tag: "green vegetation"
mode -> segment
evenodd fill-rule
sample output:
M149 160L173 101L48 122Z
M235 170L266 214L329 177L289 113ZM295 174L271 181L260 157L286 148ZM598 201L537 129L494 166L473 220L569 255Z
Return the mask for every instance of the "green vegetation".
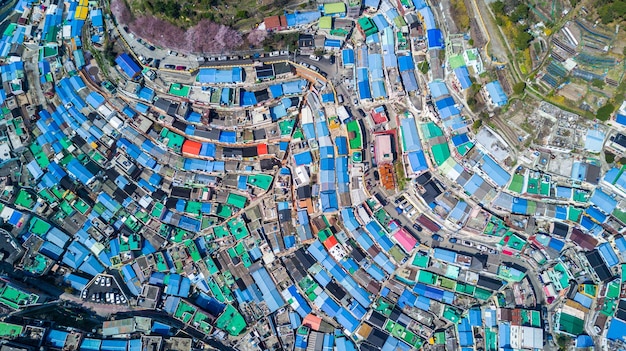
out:
M595 3L597 10L597 12L603 24L607 24L616 21L621 21L626 19L626 1L622 0L596 0Z
M477 119L473 122L472 126L472 130L475 132L479 131L478 130L482 125L482 119Z
M188 27L193 26L204 19L238 29L249 30L256 24L262 22L264 17L274 15L281 15L286 8L294 2L290 0L275 0L271 2L259 2L255 0L234 1L224 0L142 0L134 2L130 2L134 16L148 13L154 15L180 27Z
M427 74L429 70L429 65L427 61L424 61L420 63L419 62L418 67L419 71L423 74Z
M533 36L528 32L529 28L527 24L515 24L522 22L527 23L530 15L530 8L522 2L514 0L505 2L498 0L491 4L493 12L495 15L496 24L501 27L506 37L511 39L516 49L523 51L529 47L530 43L533 39Z
M514 93L519 95L524 93L526 87L526 83L524 82L517 82L513 87L513 89Z
M615 108L611 103L607 103L596 111L596 118L597 118L602 121L606 121L609 119Z
M467 9L464 0L451 0L450 5L451 14L460 30L465 30L469 29L470 21Z
M605 159L608 164L614 163L616 155L610 152L606 151L604 151Z
M298 42L299 32L292 32L290 33L274 33L266 37L262 44L265 51L272 51L280 49L285 49L289 48L293 50L298 47Z

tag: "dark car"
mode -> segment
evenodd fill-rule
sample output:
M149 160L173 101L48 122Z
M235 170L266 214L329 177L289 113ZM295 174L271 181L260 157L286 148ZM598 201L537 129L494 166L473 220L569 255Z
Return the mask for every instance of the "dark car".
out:
M335 56L333 55L332 57L331 55L329 60L331 64L335 64Z
M147 48L151 51L155 51L155 47L152 45L148 45Z
M359 113L362 117L366 117L366 113L361 109L359 107L358 111Z
M433 240L438 242L442 242L443 241L443 237L437 234L433 234L432 237Z
M419 232L421 232L423 230L422 226L416 223L414 225L413 223L413 228L417 230Z
M172 70L176 68L176 66L175 65L167 64L163 66L167 69L172 69Z
M449 242L453 244L457 243L457 238L449 238Z
M188 69L184 66L175 66L177 67L174 69L181 71Z

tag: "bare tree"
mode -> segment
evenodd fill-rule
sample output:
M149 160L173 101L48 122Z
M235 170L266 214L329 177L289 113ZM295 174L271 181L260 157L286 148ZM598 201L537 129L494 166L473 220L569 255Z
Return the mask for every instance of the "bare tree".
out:
M255 29L248 33L247 38L246 38L249 44L255 46L261 45L267 36L267 32L268 31Z

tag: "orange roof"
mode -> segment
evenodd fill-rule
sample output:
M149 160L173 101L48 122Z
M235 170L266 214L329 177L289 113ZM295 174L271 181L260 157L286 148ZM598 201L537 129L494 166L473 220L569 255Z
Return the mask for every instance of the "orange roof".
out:
M271 16L264 19L266 30L271 30L281 28L285 26L286 26L286 20L285 16L281 16L275 15L277 16Z
M268 148L267 144L263 144L265 143L261 144L258 144L257 147L257 153L259 156L268 154Z
M385 164L379 166L380 179L382 186L388 190L392 190L395 186L393 170L391 164Z
M321 318L312 314L308 314L304 319L303 321L303 325L307 326L312 329L316 331L319 331L322 320Z
M323 243L327 250L333 247L338 243L336 238L334 237L336 236L331 236Z
M195 155L199 155L202 145L201 143L189 140L185 140L185 141L182 146L182 152Z

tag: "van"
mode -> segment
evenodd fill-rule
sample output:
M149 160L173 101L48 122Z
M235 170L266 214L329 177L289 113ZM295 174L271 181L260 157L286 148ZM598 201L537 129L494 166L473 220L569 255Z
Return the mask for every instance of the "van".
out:
M343 95L338 95L338 102L339 104L343 104L344 103L344 99Z

